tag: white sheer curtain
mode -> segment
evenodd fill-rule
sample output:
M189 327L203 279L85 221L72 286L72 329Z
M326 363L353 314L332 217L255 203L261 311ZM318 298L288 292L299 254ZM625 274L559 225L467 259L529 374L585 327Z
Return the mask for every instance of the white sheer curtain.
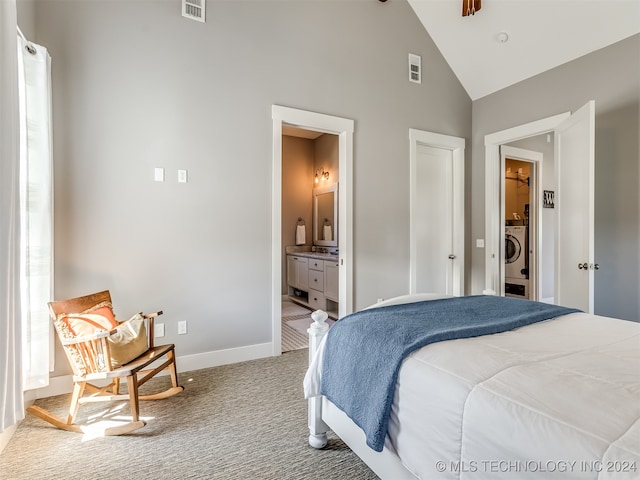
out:
M0 4L0 432L13 425L24 417L21 350L21 329L19 249L20 222L19 215L19 129L16 27L16 7L15 0L2 0Z
M53 206L51 127L51 58L45 48L19 37L17 51L20 124L20 196L21 200L20 259L23 363L24 390L38 388L49 384L49 371L53 368L54 350L52 326L47 309L47 302L52 301L53 279Z

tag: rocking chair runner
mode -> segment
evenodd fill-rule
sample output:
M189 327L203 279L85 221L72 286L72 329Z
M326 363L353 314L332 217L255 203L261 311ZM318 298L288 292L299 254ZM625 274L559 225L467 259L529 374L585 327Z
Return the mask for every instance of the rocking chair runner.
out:
M147 326L139 329L143 335L145 329L148 334L148 340L143 340L143 349L148 346L147 350L135 358L120 366L115 358L113 338L121 336L120 330L128 322L116 323L113 315L109 290L97 293L63 301L50 302L48 306L55 327L73 371L74 388L67 418L63 419L38 406L30 406L27 411L61 429L76 432L86 432L89 426L73 423L80 405L87 403L121 400L129 400L132 417L132 421L124 425L105 429L104 435L118 435L128 433L144 426L146 422L139 420L139 400L154 400L167 398L185 390L178 383L174 348L173 344L154 346L153 326L155 317L161 315L162 311L149 314L139 314L137 320ZM81 318L93 325L95 318L105 318L87 313L106 313L118 327L107 330L101 324L95 325L96 331L87 334L86 329L76 332L63 321L67 318ZM172 386L164 391L148 395L139 395L138 388L164 369L170 372ZM120 393L120 379L126 379L127 387L127 394ZM89 382L105 379L111 383L103 387L97 386ZM157 366L150 365L159 361L163 362ZM84 397L85 392L91 393Z

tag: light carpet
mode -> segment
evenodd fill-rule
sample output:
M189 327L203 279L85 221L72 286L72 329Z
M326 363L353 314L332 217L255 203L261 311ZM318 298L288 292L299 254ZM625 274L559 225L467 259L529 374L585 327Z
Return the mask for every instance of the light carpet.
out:
M308 354L306 349L287 353L280 356L178 374L180 383L186 387L184 392L168 399L141 403L141 416L150 419L145 427L125 436L84 439L82 435L61 431L28 414L0 456L0 478L10 480L56 480L132 478L137 480L178 478L183 479L267 480L334 479L377 479L376 475L339 439L330 432L328 446L320 451L307 446L308 435L306 402L303 398L302 385ZM69 394L36 401L38 405L62 415L68 404ZM81 406L81 414L96 414L104 409L105 404ZM143 386L143 391L154 385L168 385L169 377L158 377Z

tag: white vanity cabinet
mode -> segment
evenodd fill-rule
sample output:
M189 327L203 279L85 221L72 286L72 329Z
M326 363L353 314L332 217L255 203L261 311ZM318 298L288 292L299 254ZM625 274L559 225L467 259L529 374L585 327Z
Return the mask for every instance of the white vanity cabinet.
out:
M337 318L338 292L338 262L334 260L326 260L315 258L311 255L287 254L287 279L289 298L294 301L315 310L320 309L327 311L331 317Z
M305 292L309 289L308 276L308 258L295 255L287 255L287 280L289 287L291 287Z
M324 261L310 258L309 261L309 305L313 310L321 309L326 310L324 291Z
M339 272L339 265L337 261L324 261L324 294L326 298L333 301L337 303L339 298L338 286Z

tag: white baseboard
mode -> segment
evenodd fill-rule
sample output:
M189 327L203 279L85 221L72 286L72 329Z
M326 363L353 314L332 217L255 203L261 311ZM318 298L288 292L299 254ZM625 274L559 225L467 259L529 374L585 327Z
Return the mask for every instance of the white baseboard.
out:
M177 357L176 362L179 374L183 374L189 371L196 370L267 357L272 356L272 343L260 344L202 353ZM48 386L35 390L35 398L43 398L70 393L73 388L73 375L64 375L50 378Z
M35 399L43 398L70 393L73 388L73 375L62 375L64 376L50 377L49 380L49 385L32 391L35 395Z
M16 430L20 422L18 422L18 423L12 426L5 429L4 431L0 432L0 453L1 453L9 442L12 436Z
M178 372L185 372L245 361L258 359L272 356L273 347L271 343L260 344L203 353L177 357Z

